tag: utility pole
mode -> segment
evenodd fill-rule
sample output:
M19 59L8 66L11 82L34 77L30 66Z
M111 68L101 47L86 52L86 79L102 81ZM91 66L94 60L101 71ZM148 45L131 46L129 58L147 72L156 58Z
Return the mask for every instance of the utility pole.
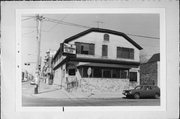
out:
M36 36L37 40L37 60L36 69L35 76L36 74L35 80L36 88L35 86L34 93L37 94L38 94L38 89L40 81L40 71L39 67L40 63L40 52L41 38L41 25L43 18L44 20L43 16L40 16L39 13L36 17L37 25L37 38Z

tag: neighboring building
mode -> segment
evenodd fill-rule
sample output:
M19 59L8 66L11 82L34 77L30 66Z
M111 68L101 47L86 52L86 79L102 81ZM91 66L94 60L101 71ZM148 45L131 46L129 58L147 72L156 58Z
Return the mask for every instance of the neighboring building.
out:
M65 88L77 89L83 92L117 92L121 93L122 89L128 89L129 87L133 87L139 84L140 75L139 74L139 67L140 63L139 54L142 47L140 46L125 34L123 33L111 30L98 28L92 28L85 31L66 39L65 39L63 43L74 45L76 46L76 51L75 55L68 55L63 53L63 50L68 46L63 46L62 44L56 53L53 59L53 68L55 72L54 79L54 84L60 85ZM74 46L69 49L73 51Z
M147 63L142 64L140 67L140 84L145 84L145 85L147 84L160 86L160 53L156 53L158 54L155 54L149 59Z
M52 60L55 53L56 52L54 52L50 50L49 49L46 53L46 55L44 61L44 65L42 69L42 74L45 80L45 83L50 84L52 84L53 78L54 73L53 72Z

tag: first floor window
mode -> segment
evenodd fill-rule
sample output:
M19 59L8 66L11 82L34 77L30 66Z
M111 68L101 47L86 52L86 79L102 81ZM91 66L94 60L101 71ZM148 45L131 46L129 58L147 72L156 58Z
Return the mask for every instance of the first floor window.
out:
M68 71L69 75L73 75L74 76L76 71L75 68L73 69L69 69L69 73Z
M120 78L127 78L127 71L123 70L121 70L120 73Z
M109 69L103 69L103 78L111 78L111 70Z
M102 76L102 69L97 67L92 68L94 69L93 72L93 76L96 78L101 78Z
M127 79L129 74L127 73L129 72L128 69L113 68L97 67L91 67L91 75L88 77L97 78L116 78L123 79ZM80 73L82 77L87 78L88 76L88 68L90 67L85 67L87 66L79 68Z
M120 70L118 69L112 69L112 78L120 78Z
M83 67L82 70L82 77L87 77L92 77L92 73L89 75L91 76L88 76L88 68L90 67ZM92 70L91 68L92 71L90 71L93 72L93 68Z
M137 72L130 72L130 81L134 81L137 82Z

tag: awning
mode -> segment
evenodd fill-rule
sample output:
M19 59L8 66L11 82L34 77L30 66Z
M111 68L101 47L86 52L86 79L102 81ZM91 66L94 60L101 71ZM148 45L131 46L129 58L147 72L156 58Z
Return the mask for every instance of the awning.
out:
M124 68L128 69L133 68L137 68L137 66L135 65L125 65L113 64L99 63L88 63L80 62L77 66L77 67L81 67L85 66L90 67L98 67L111 68Z

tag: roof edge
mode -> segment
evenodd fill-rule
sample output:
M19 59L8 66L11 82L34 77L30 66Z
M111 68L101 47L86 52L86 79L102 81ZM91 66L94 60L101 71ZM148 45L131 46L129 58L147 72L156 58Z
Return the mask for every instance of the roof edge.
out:
M124 33L112 30L99 28L91 28L89 29L84 31L77 34L66 39L65 39L63 43L67 43L74 40L87 34L91 32L95 32L108 33L121 36L123 37L131 43L137 48L140 50L144 49L134 41Z

